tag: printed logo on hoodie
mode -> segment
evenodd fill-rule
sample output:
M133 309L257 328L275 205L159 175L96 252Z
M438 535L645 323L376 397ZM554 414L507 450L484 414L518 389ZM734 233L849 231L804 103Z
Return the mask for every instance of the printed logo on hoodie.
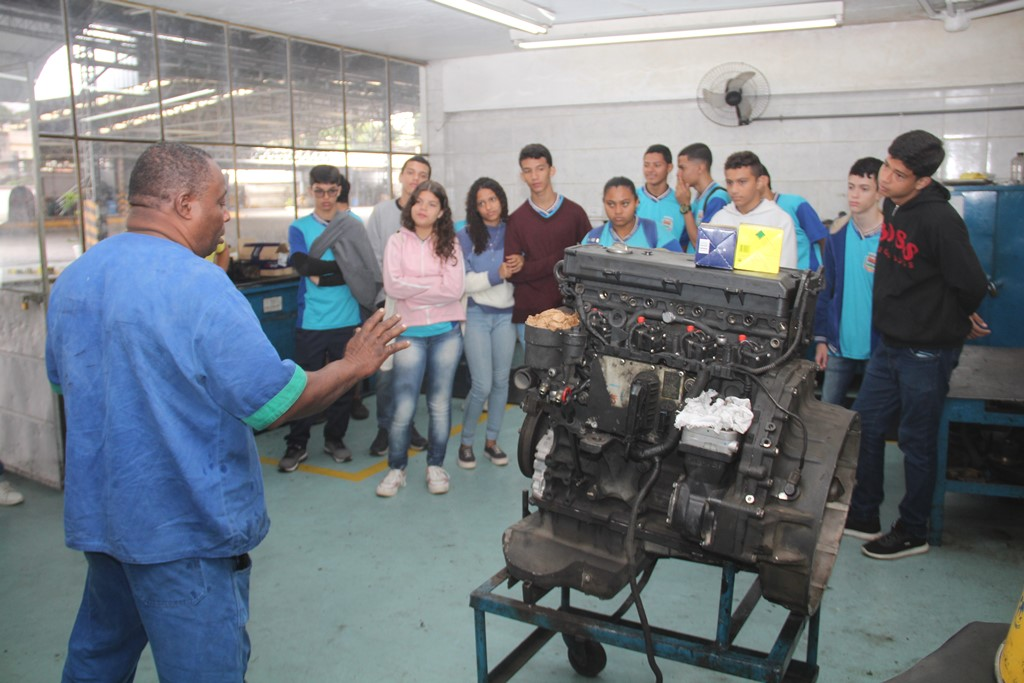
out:
M909 269L914 269L914 259L919 250L918 244L908 240L906 232L902 230L898 230L890 223L886 221L883 225L878 251L895 263Z

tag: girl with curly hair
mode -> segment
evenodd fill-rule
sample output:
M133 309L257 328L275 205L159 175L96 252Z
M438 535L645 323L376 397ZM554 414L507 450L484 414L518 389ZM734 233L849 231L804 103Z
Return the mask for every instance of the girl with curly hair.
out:
M465 320L465 310L461 302L464 290L464 272L462 251L457 244L447 195L441 183L427 180L416 187L401 213L401 229L389 238L384 250L383 275L385 293L395 301L395 310L407 327L401 338L412 345L394 356L393 395L393 417L389 432L388 462L389 472L376 488L377 496L392 497L405 485L412 423L423 379L427 376L427 403L429 418L426 483L430 494L445 494L449 489L449 476L443 466L451 424L450 412L453 381L463 346L460 322Z

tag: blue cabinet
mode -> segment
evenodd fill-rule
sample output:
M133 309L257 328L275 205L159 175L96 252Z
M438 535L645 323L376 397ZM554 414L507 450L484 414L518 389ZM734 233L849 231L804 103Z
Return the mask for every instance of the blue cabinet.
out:
M239 289L252 306L267 336L282 358L294 358L295 346L295 331L297 319L297 298L298 278L284 278L269 281L264 280L238 285Z
M978 187L958 186L952 187L954 205L962 203L962 214L969 230L971 242L985 271L996 287L996 296L987 296L978 311L992 329L992 335L971 344L1005 347L1024 347L1024 317L1020 313L1020 307L1024 299L1024 186L1018 185L1005 186L987 185Z

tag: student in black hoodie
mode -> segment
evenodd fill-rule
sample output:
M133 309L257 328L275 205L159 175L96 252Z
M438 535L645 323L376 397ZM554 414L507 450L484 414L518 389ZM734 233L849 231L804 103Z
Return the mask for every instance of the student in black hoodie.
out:
M862 548L863 554L876 559L895 559L928 552L927 525L936 473L936 443L940 418L951 375L966 339L988 335L988 328L976 312L987 290L987 278L970 243L965 223L948 201L951 193L931 177L945 158L942 142L929 132L914 130L895 138L877 178L884 200L882 234L878 248L873 294L873 322L882 338L872 354L853 409L861 414L862 430L856 485L846 525L846 534L869 540ZM888 533L882 535L878 511L883 498L884 439L887 426L897 412L900 416L898 443L904 455L906 490L899 507L899 518Z

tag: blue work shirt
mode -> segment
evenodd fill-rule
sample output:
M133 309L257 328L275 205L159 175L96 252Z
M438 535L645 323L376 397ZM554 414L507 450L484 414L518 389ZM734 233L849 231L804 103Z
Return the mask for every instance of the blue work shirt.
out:
M260 465L252 429L271 425L295 403L307 383L304 371L289 360L281 360L264 333L250 305L221 269L169 239L127 232L102 241L70 265L55 281L47 316L46 364L50 383L64 396L66 417L65 539L69 548L108 554L125 563L150 564L196 557L216 558L240 555L254 548L269 530Z

